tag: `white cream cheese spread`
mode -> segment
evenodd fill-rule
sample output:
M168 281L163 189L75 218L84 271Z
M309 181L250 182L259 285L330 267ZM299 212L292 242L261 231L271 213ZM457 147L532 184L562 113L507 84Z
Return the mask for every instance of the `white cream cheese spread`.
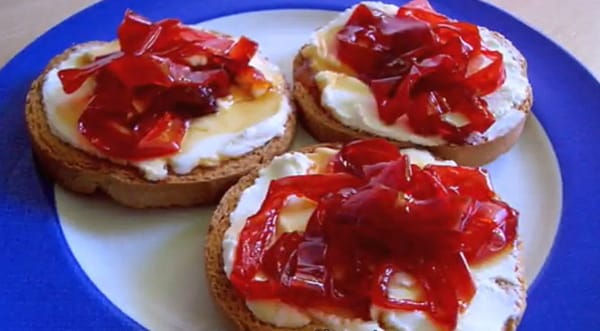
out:
M424 136L416 134L409 128L407 116L400 117L394 124L386 124L379 118L375 98L367 85L351 75L351 70L337 59L337 53L335 36L343 27L356 7L352 7L342 13L329 23L314 32L309 44L303 51L303 55L311 60L313 68L316 72L315 80L321 92L321 103L338 121L347 126L380 136L402 141L406 141L425 146L441 145L447 143L439 136ZM507 133L526 117L525 113L516 108L526 100L530 88L528 80L521 67L521 55L513 48L499 42L492 32L484 28L480 28L482 43L485 47L502 53L506 75L506 80L499 89L483 98L496 119L495 123L482 134L490 141ZM370 7L394 16L399 7L378 2L362 2ZM456 114L448 114L445 119L448 123L458 126L466 125L465 118Z
M506 321L519 315L521 289L516 269L518 265L518 249L471 269L477 292L467 310L459 316L457 330L462 331L502 331ZM377 330L424 331L437 331L438 327L424 313L386 310L376 306L371 307L372 320L366 321L341 317L314 310L303 310L276 300L256 300L246 302L247 306L259 320L281 327L301 327L312 322L324 325L333 331L373 331ZM319 148L308 154L296 152L288 153L277 157L268 165L261 170L255 182L242 193L237 206L230 216L230 226L225 233L222 248L225 274L229 277L232 271L239 237L247 219L258 211L267 194L269 183L273 180L289 176L317 173L324 169L324 165L337 150L327 148ZM315 205L295 197L290 197L279 215L278 233L295 231L304 229ZM407 299L414 298L416 289L414 281L409 274L399 273L394 276L388 295L398 299ZM452 161L437 161L429 152L413 149L403 149L402 153L408 155L412 163L422 167L428 164L436 164L452 166L457 165Z
M238 157L262 146L272 139L284 134L285 125L292 110L285 88L285 81L278 68L264 59L261 55L257 54L251 61L251 65L259 70L273 85L273 89L253 100L237 100L232 96L219 99L217 112L191 120L179 151L172 155L136 162L131 162L110 158L113 162L132 165L140 169L146 179L152 181L164 180L169 174L169 169L175 174L184 175L189 173L198 166L217 166L221 160ZM97 156L108 158L90 144L78 130L78 120L86 105L87 100L93 91L95 82L91 77L81 88L72 94L64 93L58 74L61 69L79 67L85 58L107 54L119 50L116 43L106 44L80 47L46 75L42 90L44 106L50 129L58 138L76 148Z

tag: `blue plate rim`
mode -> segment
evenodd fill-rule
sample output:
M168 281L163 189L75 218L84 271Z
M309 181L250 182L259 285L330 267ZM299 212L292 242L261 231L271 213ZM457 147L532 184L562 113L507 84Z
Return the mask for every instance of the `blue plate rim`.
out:
M107 0L95 4L75 14L43 34L11 59L6 64L0 71L0 97L9 96L17 88L5 87L3 82L11 69L19 65L28 54L36 50L39 46L40 42L46 40L58 31L82 23L77 21L98 12L111 12L115 13L120 12L116 19L120 20L122 9L129 7L137 10L145 14L144 8L153 6L152 4L143 5L135 0L125 1L111 0ZM265 0L253 0L255 1L243 2L225 1L219 4L204 5L204 9L214 13L203 16L201 21L224 16L245 12L264 10L285 9L311 9L340 10L353 3L352 1L340 0L331 0L327 2L311 0L277 0L273 1ZM518 29L524 29L527 33L536 35L546 47L554 48L554 55L559 54L561 58L567 57L567 63L577 71L581 71L580 76L588 84L586 89L598 92L600 92L600 83L588 69L571 53L537 30L523 23L503 10L491 4L480 2L475 0L471 0L466 4L462 3L460 4L471 8L488 8L484 10L496 11L496 16L503 17ZM566 225L561 221L555 243L549 256L544 265L542 273L538 277L541 281L543 289L539 290L536 288L531 289L530 296L539 296L535 292L545 291L552 286L547 285L550 281L544 280L549 272L555 272L555 260L564 258L562 248L566 249L568 246L562 242L572 238L570 231L565 230ZM563 178L564 187L563 194L563 216L572 210L570 201L567 195L570 189L565 182L565 176L563 176L563 169L571 169L566 156L562 157L559 149L555 147L557 160L561 166L561 175ZM18 165L28 159L26 155L20 154L20 158L11 167L4 164L0 165L0 173L7 174L5 170L14 171L14 165ZM565 145L565 142L553 132L547 129L547 133L554 147ZM124 316L115 316L124 323L120 325L138 328L143 328L124 314L120 314ZM36 174L34 177L43 188L46 200L49 196L53 200L52 193L48 193L48 185L43 179L39 179ZM600 163L598 158L593 159L585 158L584 160L588 166L592 165L592 169L600 170ZM59 229L58 238L62 237L62 231L58 225L58 220L54 206L51 203L52 217L56 222L55 226ZM550 122L555 120L538 116L544 127L548 126L553 127ZM5 109L5 104L14 105L14 100L5 101L4 98L0 98L0 109ZM105 313L114 314L115 311L120 312L118 308L113 306L103 310L99 309ZM105 298L100 300L100 305L105 305L112 306L109 300ZM599 319L588 318L584 323L599 322ZM600 103L600 99L596 100L592 98L590 103L592 106ZM558 325L547 323L538 325L544 325L552 329ZM70 256L68 260L77 262L65 245ZM79 269L78 273L86 278L87 276L83 270ZM598 294L594 295L591 290L592 295L587 296L593 299L598 298ZM0 205L5 205L8 200L0 200ZM592 271L598 271L598 266L592 266ZM98 289L94 289L100 294L100 297L104 297ZM600 290L598 287L591 287L592 290ZM440 4L440 8L445 7L447 4ZM0 299L1 308L5 303ZM10 182L3 177L2 182ZM156 8L161 6L155 6L151 9L156 11ZM566 176L567 180L571 181L570 176ZM23 86L20 86L20 91L23 92ZM0 148L8 144L0 144ZM96 287L87 279L91 286ZM560 313L558 309L551 310ZM580 298L587 298L584 294ZM51 56L55 53L51 53L46 56ZM458 3L451 0L450 3ZM596 226L593 230L599 230ZM1 122L0 128L4 127ZM557 283L563 284L562 280ZM433 1L437 6L437 1ZM2 194L0 199L4 199ZM80 268L76 262L77 268ZM528 315L526 315L526 324ZM554 287L558 288L555 283ZM60 43L64 43L64 39ZM594 192L598 192L597 188Z

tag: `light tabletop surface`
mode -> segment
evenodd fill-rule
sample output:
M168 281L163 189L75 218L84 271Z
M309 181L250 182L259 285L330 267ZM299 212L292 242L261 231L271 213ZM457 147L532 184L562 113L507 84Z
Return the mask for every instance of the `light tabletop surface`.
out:
M506 10L552 38L573 54L590 69L595 76L600 78L600 21L597 17L600 12L600 0L486 0ZM0 0L0 66L2 66L20 50L45 31L69 16L98 1L92 0Z

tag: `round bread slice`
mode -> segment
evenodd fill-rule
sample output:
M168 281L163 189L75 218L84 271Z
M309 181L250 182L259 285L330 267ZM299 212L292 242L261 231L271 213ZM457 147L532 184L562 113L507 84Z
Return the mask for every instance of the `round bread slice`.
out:
M225 233L230 226L230 214L234 211L243 192L255 182L260 166L241 179L225 193L214 213L208 229L205 245L205 270L207 279L213 298L229 319L235 323L240 331L304 331L327 330L336 331L327 326L314 322L299 328L289 328L277 327L271 324L258 320L247 307L244 300L233 287L224 270L223 251L222 245ZM526 308L525 294L526 296L525 281L522 273L521 260L516 271L519 275L520 296L517 304L519 311L519 317L506 320L502 331L515 331ZM296 151L303 153L310 153L321 147L340 148L339 144L319 144L302 148ZM379 324L385 331L397 331L393 327ZM519 242L518 249L522 252L522 246ZM262 166L266 166L269 162L265 162ZM499 284L502 288L504 284Z
M299 118L301 123L310 134L321 142L346 142L357 139L373 138L377 136L367 132L346 126L333 117L328 110L321 105L321 92L318 87L315 80L316 73L311 66L311 60L303 56L302 49L294 59L293 70L294 86L293 91L295 99L299 107ZM400 147L418 147L427 149L440 158L453 160L460 165L471 166L479 166L489 163L506 152L516 143L524 128L527 116L524 116L522 120L517 123L505 134L494 139L484 138L476 143L459 145L455 144L449 144L434 146L420 146L407 141L400 141L384 137ZM519 61L521 68L521 72L525 77L527 73L527 64L525 59L509 40L494 31L493 35L499 44L508 49L512 49L515 54L519 54ZM531 110L533 98L530 86L527 92L527 96L521 104L513 106L515 109L528 114Z
M103 44L103 42L91 42L75 46L52 59L44 71L33 83L26 99L25 118L32 145L32 149L42 171L51 179L68 190L86 194L102 192L120 204L131 207L138 208L185 206L216 203L225 191L241 177L253 169L262 162L269 160L288 149L294 137L296 124L295 111L291 112L285 126L284 134L271 140L265 145L237 158L225 160L215 167L197 167L188 174L184 175L169 174L167 178L158 182L152 182L145 179L136 167L118 164L82 151L62 141L52 133L47 120L42 91L42 87L47 73L66 59L79 48Z

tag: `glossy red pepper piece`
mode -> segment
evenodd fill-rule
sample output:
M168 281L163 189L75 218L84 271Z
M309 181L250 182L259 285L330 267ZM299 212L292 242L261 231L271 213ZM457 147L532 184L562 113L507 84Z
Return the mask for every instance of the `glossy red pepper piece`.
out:
M362 176L365 166L373 165L378 163L385 162L397 159L400 155L398 149L390 144L385 139L373 139L369 140L359 140L346 144L330 163L329 167L332 172L347 172L358 176Z

